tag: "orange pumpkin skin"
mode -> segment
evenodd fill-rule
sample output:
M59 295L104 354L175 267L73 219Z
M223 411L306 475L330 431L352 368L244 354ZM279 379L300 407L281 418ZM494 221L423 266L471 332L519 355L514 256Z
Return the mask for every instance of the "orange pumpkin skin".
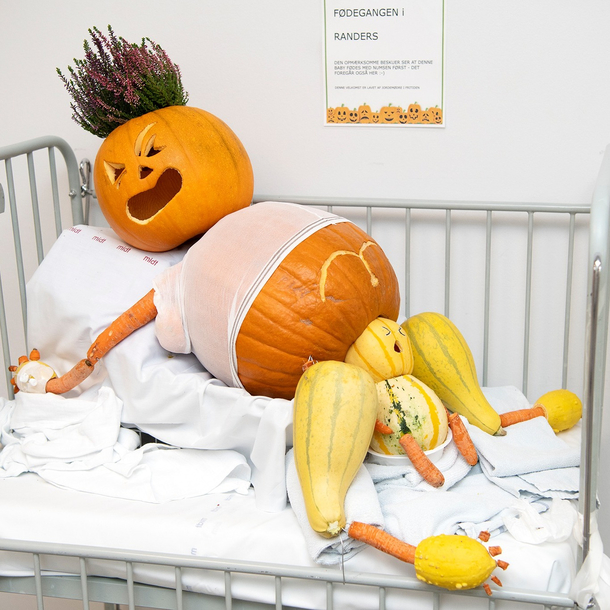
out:
M251 394L292 399L305 363L310 356L314 361L332 360L343 361L349 348L371 321L380 316L396 320L399 314L399 287L395 273L385 254L378 244L355 224L345 222L321 228L292 250L270 277L246 314L235 343L239 379Z
M167 251L206 231L224 216L249 205L253 194L253 171L247 152L235 134L224 122L204 110L187 106L171 106L132 119L118 127L104 140L96 156L94 168L95 189L100 207L108 223L121 238L132 246L149 251Z

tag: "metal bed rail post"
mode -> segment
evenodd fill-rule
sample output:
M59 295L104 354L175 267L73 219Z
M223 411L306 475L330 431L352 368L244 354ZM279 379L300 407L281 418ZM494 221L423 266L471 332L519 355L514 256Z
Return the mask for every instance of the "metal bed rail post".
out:
M81 174L84 181L91 174L86 165L79 173L79 166L74 153L69 144L61 138L53 136L45 136L0 148L0 161L4 161L10 222L12 227L17 275L22 313L23 335L27 337L25 272L24 268L22 240L19 224L19 213L13 169L13 160L17 157L25 155L27 159L27 170L34 227L36 249L39 264L44 256L40 211L38 203L39 199L34 158L34 152L46 149L48 153L48 164L50 184L50 198L53 204L56 234L58 237L62 230L58 172L55 157L55 150L59 150L65 160L71 203L71 219L73 224L83 224L85 218L83 210L83 194L87 201L92 193L86 184L81 185ZM10 363L10 350L4 300L0 277L0 334L8 395L12 398L11 375L7 368ZM5 194L0 184L0 214L5 212Z
M583 531L582 562L586 559L590 549L590 540L594 529L598 485L599 455L601 444L601 430L606 361L609 305L608 280L610 256L610 244L608 240L608 233L610 226L610 145L604 155L595 188L591 207L589 255L588 264L588 295L586 329L586 344L588 348L585 357L583 427L583 440L581 452L580 511L583 516Z

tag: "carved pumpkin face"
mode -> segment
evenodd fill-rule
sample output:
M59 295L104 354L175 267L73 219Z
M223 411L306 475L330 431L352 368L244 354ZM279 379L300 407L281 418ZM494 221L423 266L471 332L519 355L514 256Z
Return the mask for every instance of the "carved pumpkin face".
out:
M432 115L430 109L428 109L421 112L421 123L424 124L430 124L432 121Z
M353 109L348 112L348 119L350 123L358 123L359 119L358 111L357 109Z
M421 123L421 116L422 110L420 104L410 104L407 111L407 123Z
M335 109L334 113L336 122L341 123L346 123L348 120L348 108L343 106L335 108Z
M398 117L402 111L401 107L385 106L380 109L379 116L380 116L379 123L384 124L398 123Z
M377 113L371 113L371 119L372 123L378 124L380 121L380 115L377 111Z
M327 123L335 123L334 108L330 107L328 108L327 109Z
M233 131L222 121L206 111L186 106L174 106L158 110L133 119L115 129L103 142L96 156L94 171L95 187L100 207L108 223L121 238L132 246L149 251L167 251L206 231L224 216L250 204L253 191L253 172L247 152Z
M430 112L432 117L432 122L435 124L442 124L443 122L443 114L442 109L437 107L434 107L429 109Z
M369 105L364 104L364 105L359 106L358 111L359 118L359 122L364 123L370 123L372 119L371 117L372 113L371 109Z

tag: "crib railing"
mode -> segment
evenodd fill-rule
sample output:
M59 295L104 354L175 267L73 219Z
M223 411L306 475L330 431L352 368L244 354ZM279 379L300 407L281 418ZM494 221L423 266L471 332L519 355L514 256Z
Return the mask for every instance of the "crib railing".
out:
M256 196L254 201L277 200L325 207L355 220L386 249L392 249L395 236L401 235L396 269L400 279L404 318L429 307L459 320L465 335L473 346L482 385L517 384L532 400L540 388L571 387L584 398L580 509L584 517L583 559L587 554L595 516L608 331L608 288L610 213L610 147L606 152L591 205L490 202L469 202ZM6 188L0 179L0 231L13 234L11 260L5 266L7 243L0 243L0 330L7 397L13 397L7 366L27 349L26 291L29 264L35 268L45 254L45 230L52 223L55 239L67 223L61 219L68 215L70 225L87 222L82 202L91 195L88 164L79 166L67 142L51 136L0 149L0 159L5 162ZM43 544L0 540L0 549L33 553L34 579L2 579L0 590L27 589L39 597L52 593L51 578L35 566L41 555L58 553L80 558L82 596L85 600L87 583L98 586L86 572L87 559L107 554L104 549L49 548ZM562 266L560 287L551 294L555 317L561 319L562 330L553 341L557 357L539 353L540 337L531 320L540 318L538 282L545 273L539 269L540 258ZM232 572L249 572L249 566L236 565L221 567L208 559L165 558L176 570L175 607L184 607L179 570L189 568L223 569L229 582ZM521 333L502 328L504 320L496 321L499 297L495 293L509 285L518 284L517 294L509 293ZM555 606L572 607L568 596L521 593L506 589L494 597ZM540 235L560 233L565 252L556 262L551 254L540 251ZM514 365L498 372L498 345L510 336ZM136 553L113 551L113 558L130 564L160 561ZM381 583L375 578L382 600L384 587L417 588L426 585L401 579ZM35 153L47 150L49 177L41 181L36 168ZM467 270L460 269L460 253L473 250L480 243L478 257ZM17 204L17 182L28 183L30 205ZM519 278L506 277L506 262L519 255ZM291 577L326 578L326 573L290 574L278 566L277 578ZM127 578L127 598L118 596L133 608L136 585ZM11 291L18 299L4 299L3 282L6 276L17 287ZM472 311L461 313L466 297L455 287L473 281L466 291ZM503 242L495 227L508 221L510 245ZM439 289L426 294L430 274L440 273ZM23 178L16 177L15 162L24 155L27 168ZM67 170L57 168L55 150L62 154ZM472 219L477 234L463 230ZM50 208L53 220L46 222L44 207ZM421 244L422 234L438 245ZM269 565L255 568L269 575ZM331 593L334 577L327 575ZM104 593L91 599L107 600ZM26 242L22 239L28 232L32 237Z
M11 350L10 339L25 353L27 332L27 301L26 297L27 257L35 253L35 259L30 262L30 267L40 264L45 254L44 229L49 226L47 213L51 212L55 231L49 236L56 239L66 225L62 220L62 209L64 201L72 201L68 215L64 212L70 225L84 223L83 194L87 200L91 193L86 184L81 184L81 177L90 178L86 162L79 171L77 160L72 149L65 140L51 135L0 148L0 161L4 162L6 185L6 194L0 181L0 220L10 225L13 244L12 257L7 242L2 243L1 260L6 263L8 258L14 261L14 265L3 264L0 268L0 329L2 344L3 367L6 384L6 395L13 396L8 365L15 356L15 350ZM7 275L13 291L19 295L19 316L7 315L8 304L4 299L2 281ZM64 168L57 167L56 150L64 158ZM29 206L22 204L27 198L24 191L29 191ZM20 333L15 326L20 317L22 328ZM46 160L36 153L46 151ZM62 192L65 187L66 178L68 192ZM12 326L8 326L7 319L12 320ZM2 234L7 235L9 231L3 230ZM41 166L45 172L37 171Z

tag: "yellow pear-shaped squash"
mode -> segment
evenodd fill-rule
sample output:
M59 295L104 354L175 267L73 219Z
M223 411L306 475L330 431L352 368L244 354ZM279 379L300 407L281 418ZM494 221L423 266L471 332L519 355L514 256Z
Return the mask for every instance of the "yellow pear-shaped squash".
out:
M375 431L371 443L371 450L388 455L404 455L405 451L400 444L400 437L409 432L424 451L432 450L446 440L448 428L448 417L444 406L436 394L421 381L410 375L403 375L394 378L381 381L376 384L378 395L378 404L377 419L394 430L394 434L385 434Z
M473 356L464 338L453 322L441 314L432 311L415 315L403 322L402 326L410 340L414 359L413 375L432 388L449 409L462 415L473 425L490 434L499 435L505 434L498 414L489 403L483 394L478 382Z
M345 362L358 366L370 373L375 382L411 373L413 368L413 355L409 339L400 325L396 322L388 318L378 317L367 326L364 331L349 348L345 358Z
M324 536L331 537L339 534L346 524L344 501L348 489L365 458L374 428L377 410L377 391L372 377L363 369L347 363L334 361L322 361L306 369L297 386L294 402L293 441L296 468L304 498L307 516L312 529Z
M426 538L417 545L415 552L415 569L417 578L427 583L453 590L469 589L482 585L492 573L497 565L496 561L491 557L488 550L477 540L461 535L440 535Z
M535 405L543 405L548 420L555 433L567 430L573 427L582 418L582 403L578 396L572 392L566 389L560 389L547 392L535 401Z

